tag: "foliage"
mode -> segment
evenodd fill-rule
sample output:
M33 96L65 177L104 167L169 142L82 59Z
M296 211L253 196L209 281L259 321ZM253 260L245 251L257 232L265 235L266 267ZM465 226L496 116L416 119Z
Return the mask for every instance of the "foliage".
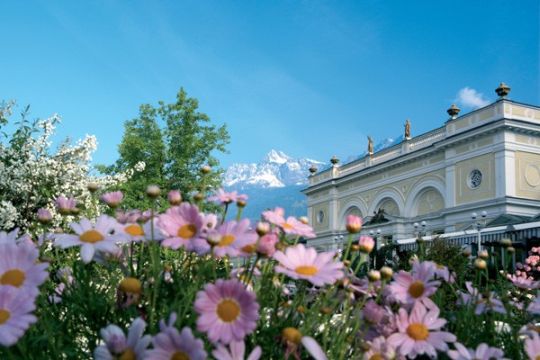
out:
M24 108L18 121L11 120L15 102L9 102L0 104L0 230L10 230L14 228L26 229L34 227L38 208L47 208L53 215L53 226L61 225L61 220L70 221L74 218L62 219L56 212L54 201L58 196L78 197L81 215L94 216L102 211L96 202L92 202L87 186L88 182L94 182L103 187L115 186L124 181L134 172L131 168L115 175L97 178L90 176L91 166L90 167L91 156L97 145L96 137L88 135L72 145L67 139L59 145L57 149L53 149L51 139L60 120L58 114L46 119L29 120L29 106Z
M132 208L148 207L149 203L144 194L144 189L149 185L154 184L163 188L176 189L187 195L205 188L216 188L220 183L221 173L218 160L214 157L214 152L226 152L225 146L229 143L229 136L225 125L219 126L211 124L210 119L206 114L198 111L198 100L188 97L184 89L180 89L174 103L167 104L160 100L157 107L148 104L140 105L138 117L125 122L125 129L123 138L119 148L119 158L114 165L107 167L101 165L100 170L108 174L114 174L133 167L140 161L144 161L146 165L145 172L136 174L120 187L127 195L126 204ZM214 169L211 176L204 177L206 183L202 184L200 170L203 165L208 165Z

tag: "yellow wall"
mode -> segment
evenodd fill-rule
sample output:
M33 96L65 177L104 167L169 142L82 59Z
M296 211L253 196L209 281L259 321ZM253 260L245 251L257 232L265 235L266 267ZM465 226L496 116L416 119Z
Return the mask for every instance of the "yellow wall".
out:
M464 204L489 199L495 197L495 161L494 154L490 153L455 163L456 205ZM476 169L480 170L482 174L482 181L479 187L474 189L471 189L468 184L469 174Z
M540 200L540 154L526 152L516 151L515 156L516 196L529 199Z

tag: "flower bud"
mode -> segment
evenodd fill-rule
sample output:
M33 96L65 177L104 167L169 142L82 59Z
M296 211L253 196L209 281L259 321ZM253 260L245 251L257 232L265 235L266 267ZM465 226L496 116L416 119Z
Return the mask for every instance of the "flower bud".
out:
M99 184L98 184L94 182L89 182L87 185L87 190L92 193L95 193L98 189L99 191Z
M358 246L359 244L360 250L359 248L360 251L368 254L371 253L374 247L375 243L372 237L368 236L360 236Z
M297 309L297 312L302 314L305 313L305 307L301 305L298 305L296 311Z
M270 230L270 224L266 222L258 222L256 227L256 231L259 236L263 236L267 234Z
M42 224L47 224L51 222L52 220L52 215L48 209L44 208L40 208L37 212L38 221Z
M351 247L351 251L355 252L360 251L360 246L357 244L352 244Z
M488 259L489 257L488 251L487 250L483 250L478 253L478 257L482 258L483 259Z
M485 260L481 258L476 258L474 262L474 264L475 268L479 270L483 270L487 268L487 264Z
M207 175L205 174L209 174L211 171L211 167L208 165L203 165L200 169L201 173Z
M204 199L204 195L203 194L199 192L200 193L196 193L193 197L194 200L198 202L203 200Z
M462 255L465 257L470 257L472 255L472 251L470 247L467 247L462 250Z
M140 281L136 278L130 277L125 277L120 283L118 288L125 293L140 294L141 294L142 290L142 285Z
M238 199L236 203L236 205L240 208L244 208L247 204L248 203L244 200L240 199Z
M383 266L380 270L381 275L384 280L389 280L392 278L393 274L393 269L387 266Z
M212 246L214 246L220 243L222 239L222 237L220 233L218 231L214 230L210 230L208 233L206 238L208 243Z
M101 196L101 200L105 203L111 208L116 208L122 201L124 196L122 192L120 191L113 191L115 192L110 192L106 193Z
M283 329L281 333L282 337L285 341L296 345L300 344L302 337L302 333L297 329L292 327L288 327Z
M368 278L370 282L375 282L380 280L381 278L381 273L377 270L370 270L367 275Z
M513 246L509 246L507 249L508 252L511 253L515 253L516 250Z
M182 197L180 191L178 190L170 190L167 196L169 204L173 206L179 205L182 201Z
M346 228L349 233L354 234L360 232L360 231L362 227L362 219L359 217L355 215L348 215L346 219Z
M147 196L153 199L154 199L160 196L161 192L161 189L156 185L149 185L146 190L146 192Z
M508 238L505 238L500 240L500 244L504 247L505 247L509 248L508 247L512 246L512 240Z
M302 216L297 219L302 223L306 225L309 225L309 220L306 216Z

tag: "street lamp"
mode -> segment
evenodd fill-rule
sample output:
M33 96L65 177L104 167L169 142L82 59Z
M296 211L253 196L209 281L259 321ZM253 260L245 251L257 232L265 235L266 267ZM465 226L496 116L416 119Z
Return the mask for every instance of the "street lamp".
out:
M477 250L479 254L482 249L481 240L481 228L486 225L485 224L487 213L486 211L482 211L480 214L480 218L478 218L478 214L475 212L471 213L471 217L473 221L473 225L475 228L477 232Z

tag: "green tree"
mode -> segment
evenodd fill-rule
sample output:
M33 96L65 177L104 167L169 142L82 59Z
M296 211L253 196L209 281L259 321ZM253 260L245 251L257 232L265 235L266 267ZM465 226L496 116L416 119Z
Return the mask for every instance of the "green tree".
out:
M159 185L163 189L179 189L183 195L219 186L222 171L219 167L219 162L214 155L216 151L225 152L230 139L225 125L217 126L212 124L209 117L198 110L198 100L189 97L182 87L177 95L175 103L168 104L159 100L157 108L149 104L140 105L139 117L125 122L125 131L119 147L119 159L110 167L100 167L101 172L113 174L135 167L137 163L144 161L146 165L145 170L135 174L120 188L126 193L125 206L135 208L145 208L148 204L144 192L147 186L151 184ZM203 184L200 169L204 165L210 165L213 170L211 174L205 175Z

